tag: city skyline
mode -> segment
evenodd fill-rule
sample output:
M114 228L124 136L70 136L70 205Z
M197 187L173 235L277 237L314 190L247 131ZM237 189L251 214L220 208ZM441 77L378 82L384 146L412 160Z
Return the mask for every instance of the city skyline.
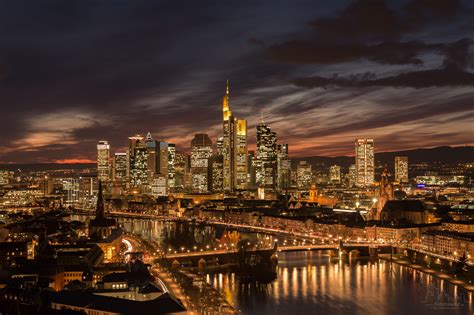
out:
M221 3L206 7L206 15L196 14L206 3L194 4L184 13L179 5L140 1L117 3L113 8L103 3L60 6L58 2L45 9L34 2L26 8L20 3L7 3L2 11L3 39L0 61L0 89L2 97L3 121L0 127L0 163L15 163L94 161L96 141L108 140L112 148L124 147L127 136L149 131L157 138L173 143L181 150L187 150L194 133L206 132L214 142L222 129L221 97L225 80L230 79L232 111L248 121L248 149L255 149L255 130L263 110L265 122L276 131L281 142L289 144L290 155L295 157L352 155L354 138L374 138L378 152L431 147L473 145L472 132L465 127L474 122L472 106L474 78L471 35L474 27L469 17L474 7L470 1L336 1L328 5L301 1L291 4L241 3L237 6ZM166 19L179 12L184 21L169 29Z

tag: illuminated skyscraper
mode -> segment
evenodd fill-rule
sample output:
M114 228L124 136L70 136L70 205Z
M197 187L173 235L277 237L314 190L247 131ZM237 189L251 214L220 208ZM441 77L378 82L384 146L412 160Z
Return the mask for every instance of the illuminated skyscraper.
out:
M138 135L133 137L129 137L129 145L128 149L129 165L128 169L129 171L130 186L133 188L144 188L148 183L148 150L143 137Z
M252 189L253 189L257 188L256 175L256 170L257 164L255 151L248 151L248 156L247 160L248 168L248 187Z
M395 181L399 182L400 183L408 183L408 157L401 156L397 156L396 158L395 156Z
M126 186L127 178L127 154L123 152L118 152L114 154L113 169L113 180L117 185L121 187L125 187Z
M217 155L219 155L223 156L224 154L224 148L223 137L218 137L216 143Z
M374 139L356 139L355 144L355 151L356 173L356 186L360 187L371 186L374 182Z
M192 187L194 191L199 192L207 192L209 184L209 173L208 169L209 165L209 160L212 155L212 142L207 134L195 134L195 135L191 142L191 163L192 183Z
M341 170L340 166L336 165L334 165L330 167L329 172L330 181L334 183L340 183L341 181Z
M189 163L187 155L184 153L176 151L174 167L175 167L175 184L174 188L180 189L184 188L185 180L185 174L189 172Z
M223 156L223 163L224 191L233 191L236 189L247 189L247 121L235 118L232 113L229 104L229 84L227 80L226 92L223 98L223 126L222 149L220 149L221 145L219 144L218 149Z
M167 178L169 165L168 160L169 153L168 148L168 143L161 141L157 141L153 139L149 132L145 140L147 151L147 175L149 185L152 181L156 174L160 174Z
M223 156L221 155L214 155L216 156L212 156L209 160L209 166L208 170L209 172L208 176L209 180L209 191L216 192L222 192L223 190Z
M277 147L277 186L278 190L282 190L291 187L291 161L289 157L288 150L288 144L278 144Z
M168 187L172 189L173 188L175 187L175 180L176 172L175 168L176 156L176 148L175 144L168 143Z
M98 176L97 176L99 180L105 182L109 180L110 178L109 173L110 175L110 167L109 163L110 157L110 147L107 141L99 141L97 145L97 166Z
M256 181L258 186L262 186L273 189L276 187L277 167L277 140L276 133L271 131L271 128L262 122L257 127L257 133L256 144L257 148L256 153Z

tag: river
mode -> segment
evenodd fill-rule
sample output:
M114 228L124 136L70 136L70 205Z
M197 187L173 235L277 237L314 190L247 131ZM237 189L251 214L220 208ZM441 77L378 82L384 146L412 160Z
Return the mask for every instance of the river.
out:
M372 262L362 260L353 262L330 259L325 251L295 252L279 253L278 277L272 284L262 287L249 285L245 286L240 285L235 275L227 273L208 275L208 282L223 292L228 301L245 314L375 314L436 314L465 315L474 313L472 294L450 283L417 271L381 260ZM148 220L119 220L123 228L128 232L139 233L145 238L169 245L174 235L175 223L167 223ZM176 248L185 244L191 245L209 241L219 237L220 230L208 227L200 227L188 231L190 240L182 240L182 235L177 235Z

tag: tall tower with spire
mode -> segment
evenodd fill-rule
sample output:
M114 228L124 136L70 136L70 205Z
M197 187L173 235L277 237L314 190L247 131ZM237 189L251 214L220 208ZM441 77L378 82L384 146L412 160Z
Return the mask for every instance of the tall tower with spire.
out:
M390 179L390 175L387 169L387 165L385 165L384 168L383 172L381 176L381 179L379 183L379 187L377 195L377 208L376 217L375 219L379 220L380 218L380 214L385 204L388 200L392 200L394 197L393 184Z
M98 196L97 198L96 215L94 219L90 220L88 228L89 228L89 237L92 239L103 239L108 237L112 232L112 231L116 226L116 220L112 218L107 218L105 214L105 209L104 207L102 181L99 181Z
M247 189L247 121L242 119L238 119L234 117L230 108L229 95L229 82L227 79L225 94L223 98L222 111L223 109L223 136L222 140L223 162L223 186L225 191L232 192L237 189L238 190Z

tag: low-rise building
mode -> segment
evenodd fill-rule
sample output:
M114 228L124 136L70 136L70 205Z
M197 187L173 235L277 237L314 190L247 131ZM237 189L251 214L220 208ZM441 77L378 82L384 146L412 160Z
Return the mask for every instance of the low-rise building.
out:
M452 231L440 230L433 230L431 231L427 231L422 234L421 245L422 249L431 252L443 255L458 257L465 254L469 259L474 253L474 233L461 233Z

